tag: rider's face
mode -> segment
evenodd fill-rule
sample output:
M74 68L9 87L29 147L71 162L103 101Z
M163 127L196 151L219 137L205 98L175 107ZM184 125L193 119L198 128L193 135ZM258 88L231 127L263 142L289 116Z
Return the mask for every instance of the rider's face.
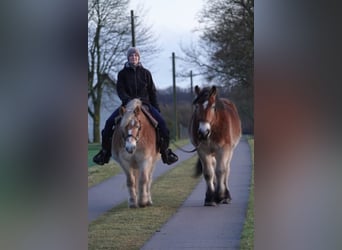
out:
M129 57L129 62L133 64L133 65L137 65L139 61L139 55L136 53L132 53Z

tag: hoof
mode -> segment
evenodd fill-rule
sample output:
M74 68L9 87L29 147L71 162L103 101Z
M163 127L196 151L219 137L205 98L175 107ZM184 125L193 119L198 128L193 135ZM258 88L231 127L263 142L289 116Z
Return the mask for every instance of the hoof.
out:
M148 202L146 203L139 203L139 207L144 208L145 207L152 206L152 202Z
M224 204L230 204L232 199L228 198L224 199L223 199L221 203Z
M215 202L206 202L205 201L204 206L217 206L217 203Z
M129 207L130 208L138 208L138 205L134 204L130 204Z
M231 198L224 198L222 199L216 200L216 203L219 204L227 204L231 203Z

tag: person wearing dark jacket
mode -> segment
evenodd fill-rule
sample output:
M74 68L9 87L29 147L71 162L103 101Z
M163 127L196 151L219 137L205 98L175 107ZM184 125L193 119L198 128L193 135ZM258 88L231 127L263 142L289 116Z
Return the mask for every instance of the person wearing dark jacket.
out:
M177 161L178 157L169 147L169 140L170 142L169 131L165 122L160 113L159 105L157 100L156 89L150 71L143 67L140 61L140 51L135 47L131 47L127 53L127 58L128 60L125 64L123 69L118 73L117 90L118 95L122 102L123 107L131 100L138 97L143 103L149 106L149 109L153 117L157 120L160 138L160 151L163 163L171 164ZM94 156L93 161L98 164L102 165L109 162L111 155L111 139L115 123L119 115L119 109L118 107L106 121L104 129L102 131L102 148L99 153Z

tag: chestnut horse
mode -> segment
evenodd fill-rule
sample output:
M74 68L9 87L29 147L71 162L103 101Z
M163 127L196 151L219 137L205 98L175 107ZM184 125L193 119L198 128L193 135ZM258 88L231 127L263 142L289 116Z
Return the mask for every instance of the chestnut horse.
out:
M126 175L127 181L127 186L129 194L129 208L143 207L152 205L151 188L153 174L159 151L156 144L156 131L142 110L142 102L138 99L132 99L126 106L126 108L122 107L120 109L120 113L122 117L120 124L114 129L112 144L112 156L120 165Z
M227 99L217 97L217 88L214 86L201 89L197 86L195 88L196 97L193 102L195 106L189 125L189 133L191 142L197 149L199 158L196 166L197 170L196 176L200 176L203 173L207 186L206 194L204 204L206 206L215 206L220 203L228 204L231 200L231 195L228 186L228 180L230 169L230 164L234 149L240 140L241 134L241 122L235 105Z

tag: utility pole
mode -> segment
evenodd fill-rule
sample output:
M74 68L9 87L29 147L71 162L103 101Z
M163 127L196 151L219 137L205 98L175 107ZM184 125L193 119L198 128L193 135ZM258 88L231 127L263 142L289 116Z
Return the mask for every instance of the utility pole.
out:
M174 130L175 140L179 139L178 138L178 130L177 113L177 106L176 89L176 81L175 64L175 54L176 53L172 52L172 67L173 85L173 93L174 111Z
M132 41L132 47L135 47L136 44L135 39L135 30L134 17L134 13L132 9L131 12L131 25Z
M193 78L192 69L190 72L190 83L191 95L193 98Z
M194 96L193 93L193 78L192 69L190 72L190 89L191 95L192 101ZM191 111L193 111L193 106L191 101Z

